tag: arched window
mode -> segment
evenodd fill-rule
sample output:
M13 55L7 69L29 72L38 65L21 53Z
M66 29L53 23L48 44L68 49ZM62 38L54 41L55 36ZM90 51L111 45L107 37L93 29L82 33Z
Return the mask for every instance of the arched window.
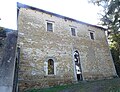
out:
M50 74L54 74L54 63L53 59L49 59L48 62L48 76Z
M79 62L79 52L76 50L74 53L74 59L75 63L79 64L80 60Z
M74 52L74 60L75 64L74 62L75 66L75 74L78 81L82 81L83 80L82 75L82 71L80 62L80 58L79 53L76 49Z

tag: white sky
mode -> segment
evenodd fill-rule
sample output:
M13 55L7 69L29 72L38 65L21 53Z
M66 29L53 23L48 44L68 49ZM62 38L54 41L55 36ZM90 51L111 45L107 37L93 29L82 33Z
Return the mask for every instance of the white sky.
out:
M12 29L17 29L17 15L16 6L16 2L18 2L32 6L45 10L55 13L68 17L79 20L85 22L92 24L97 25L98 21L98 16L97 14L100 10L100 8L96 6L95 6L92 4L88 4L88 1L86 0L0 0L0 18L1 18L0 22L0 26L6 27Z

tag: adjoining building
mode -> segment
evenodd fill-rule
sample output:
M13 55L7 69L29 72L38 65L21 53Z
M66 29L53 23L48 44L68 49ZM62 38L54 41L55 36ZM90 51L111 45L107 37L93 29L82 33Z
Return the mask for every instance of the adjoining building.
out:
M103 28L95 25L93 25L86 23L70 18L53 13L33 7L27 5L23 5L19 3L18 6L19 13L18 16L18 43L20 47L21 53L20 57L19 74L19 85L20 89L30 88L32 87L34 88L47 87L56 85L60 85L72 83L79 81L88 80L94 80L99 79L112 78L115 76L117 76L115 68L112 59L105 33L106 29Z

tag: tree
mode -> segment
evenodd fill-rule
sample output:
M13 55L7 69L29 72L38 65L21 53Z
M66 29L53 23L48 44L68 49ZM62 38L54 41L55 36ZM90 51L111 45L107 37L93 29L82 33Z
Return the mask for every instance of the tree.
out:
M0 46L1 48L4 44L4 39L6 36L6 32L3 27L0 27Z
M110 47L113 58L116 68L117 71L119 76L120 76L120 0L90 0L91 2L98 5L98 6L102 6L104 9L104 14L102 14L101 23L103 25L107 27L108 29L108 38L110 42Z

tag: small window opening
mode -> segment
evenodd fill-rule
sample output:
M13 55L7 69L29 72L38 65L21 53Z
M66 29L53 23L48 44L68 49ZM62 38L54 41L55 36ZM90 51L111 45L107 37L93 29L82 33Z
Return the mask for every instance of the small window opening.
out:
M48 62L48 74L54 74L54 61L51 59L49 59Z
M93 41L94 39L94 33L92 32L90 32L90 37Z
M75 28L71 28L71 32L72 36L76 36L76 33Z
M49 31L53 32L53 24L48 22L47 23L47 31Z

